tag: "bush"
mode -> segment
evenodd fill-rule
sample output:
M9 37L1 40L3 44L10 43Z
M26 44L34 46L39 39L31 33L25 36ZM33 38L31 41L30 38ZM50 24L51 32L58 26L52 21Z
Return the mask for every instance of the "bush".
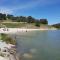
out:
M48 24L48 23L47 19L40 19L40 24Z
M35 22L35 26L40 27L40 22L38 20Z
M14 44L15 46L16 42L15 40L14 40L6 34L1 34L2 38L1 39L7 43Z

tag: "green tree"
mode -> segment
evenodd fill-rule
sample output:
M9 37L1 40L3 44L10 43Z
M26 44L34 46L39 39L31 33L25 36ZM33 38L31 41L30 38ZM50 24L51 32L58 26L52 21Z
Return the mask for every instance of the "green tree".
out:
M5 20L6 20L6 14L2 14L2 19Z
M25 18L22 16L19 17L20 19L19 18L20 22L24 22Z
M13 17L12 20L14 22L18 22L19 17Z
M8 19L13 19L14 16L9 14L7 16Z
M0 13L0 20L2 20L2 13Z
M41 21L37 20L36 19L35 26L40 27L40 22Z
M29 16L27 18L27 23L34 23L35 21L35 19L33 17Z
M48 23L47 19L40 19L40 24L48 24Z
M60 23L58 23L56 24L51 25L56 28L60 29Z
M6 14L4 14L0 13L0 20L6 20Z

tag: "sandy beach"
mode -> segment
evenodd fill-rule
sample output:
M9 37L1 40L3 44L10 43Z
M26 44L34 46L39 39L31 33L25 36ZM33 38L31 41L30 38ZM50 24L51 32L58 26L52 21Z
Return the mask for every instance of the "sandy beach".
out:
M47 30L58 30L56 29L28 29L16 28L0 28L0 33L13 33L24 32L32 31L36 31Z

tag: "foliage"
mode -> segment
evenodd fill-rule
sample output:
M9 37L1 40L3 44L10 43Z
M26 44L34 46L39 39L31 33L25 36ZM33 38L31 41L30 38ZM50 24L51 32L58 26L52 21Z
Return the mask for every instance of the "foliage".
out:
M9 14L7 16L8 19L13 19L14 16Z
M38 19L35 23L35 26L40 27L40 23Z
M6 14L4 14L0 13L0 20L6 20Z
M40 19L40 24L48 24L48 23L47 19Z
M20 16L19 18L18 16L17 22L27 22L27 21L26 17L22 16Z
M27 23L34 23L35 21L35 19L33 17L29 16L27 18Z
M60 23L56 24L51 25L56 28L60 29Z
M1 23L4 25L9 28L20 28L26 26L28 24L24 23L17 22L15 23Z
M16 42L15 40L14 40L6 34L1 33L3 34L1 34L2 38L1 39L7 43L14 44L15 46Z
M48 23L47 19L40 19L37 23L37 19L36 19L31 16L26 17L24 16L15 16L8 14L6 17L6 14L4 14L0 13L0 20L8 20L6 19L11 20L13 21L11 22L21 22L32 23L36 23L36 27L38 24L49 24ZM40 23L38 23L38 22L39 22Z

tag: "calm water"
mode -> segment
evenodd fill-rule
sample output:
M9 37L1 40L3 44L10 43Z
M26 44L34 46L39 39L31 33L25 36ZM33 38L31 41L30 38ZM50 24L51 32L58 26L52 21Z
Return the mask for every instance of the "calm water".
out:
M16 37L17 43L17 50L22 57L23 57L22 60L60 60L60 31L36 31L32 32L27 32L23 33L25 32L15 35L18 37Z

